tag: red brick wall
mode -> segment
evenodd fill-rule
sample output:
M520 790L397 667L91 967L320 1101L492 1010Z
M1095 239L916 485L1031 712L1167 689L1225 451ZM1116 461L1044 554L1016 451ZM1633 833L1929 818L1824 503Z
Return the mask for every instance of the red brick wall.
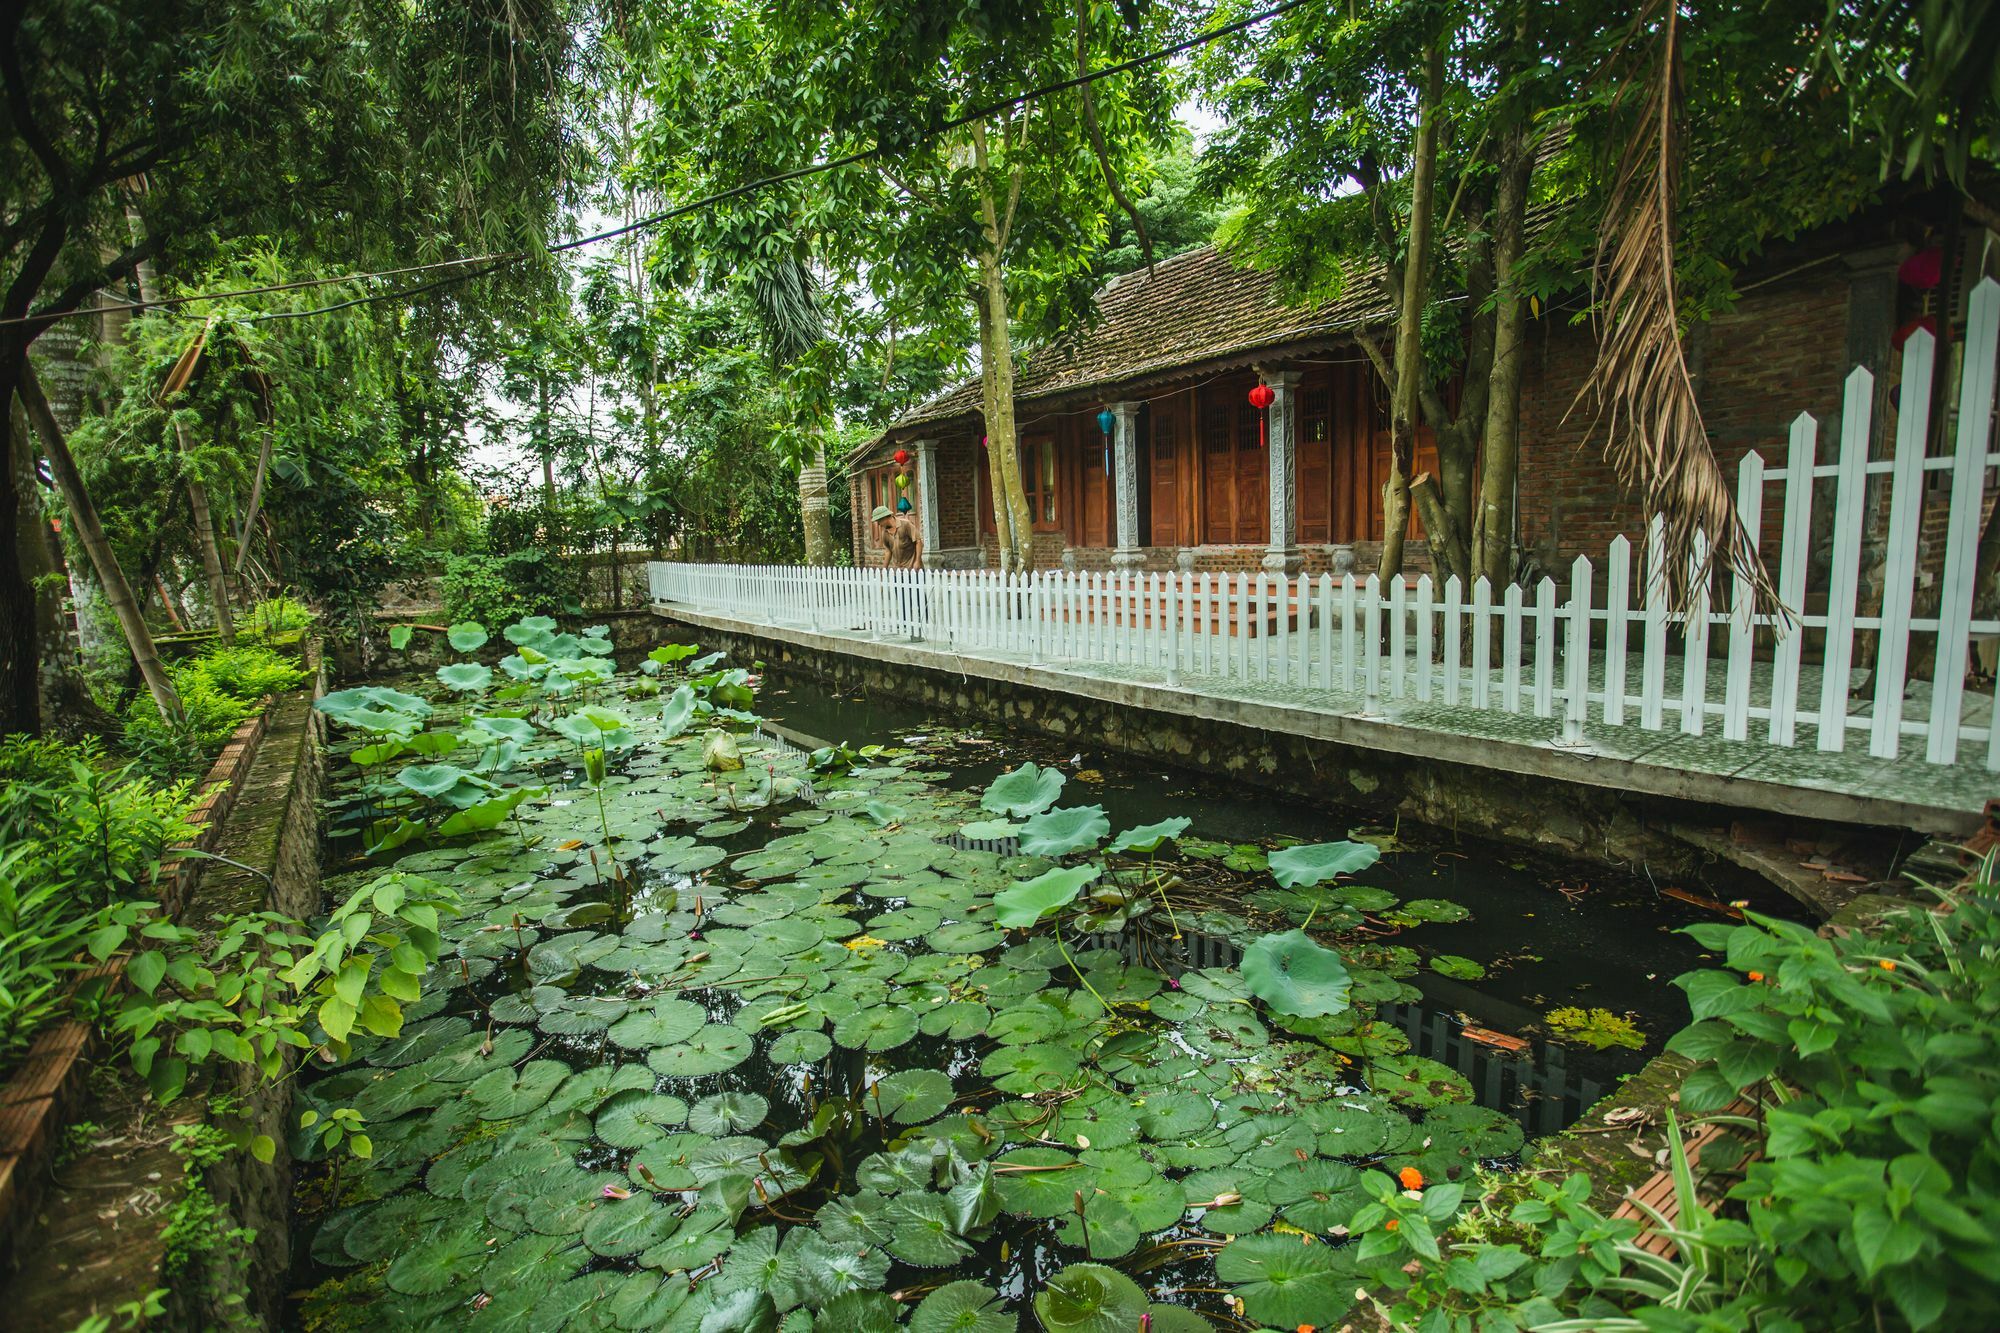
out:
M1755 448L1775 468L1785 461L1790 424L1800 411L1811 411L1822 424L1821 458L1829 457L1825 428L1837 412L1846 372L1847 287L1843 273L1823 268L1798 282L1763 289L1743 297L1732 311L1712 322L1695 352L1700 402L1716 455L1732 484L1741 458ZM1621 484L1603 450L1602 434L1592 434L1593 403L1577 396L1595 359L1595 342L1590 327L1565 324L1560 317L1545 317L1531 325L1530 359L1524 376L1520 486L1521 543L1551 571L1582 553L1596 557L1621 533L1640 543L1643 525L1638 505ZM1767 502L1765 535L1775 541L1777 510Z

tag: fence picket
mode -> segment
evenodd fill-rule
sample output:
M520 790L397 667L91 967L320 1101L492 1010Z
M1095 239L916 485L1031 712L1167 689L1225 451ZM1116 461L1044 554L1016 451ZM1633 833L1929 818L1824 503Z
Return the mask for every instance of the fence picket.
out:
M1846 382L1838 469L1820 706L1817 715L1817 747L1822 751L1844 750L1860 551L1874 378L1866 367L1856 367Z
M1379 575L1370 574L1363 588L1362 601L1364 622L1362 626L1362 651L1364 655L1364 678L1367 714L1375 714L1380 712L1381 684L1381 663L1380 658L1382 602Z
M1708 567L1709 546L1705 535L1697 530L1688 564L1688 608L1681 618L1683 637L1683 668L1680 700L1682 733L1694 735L1703 735L1706 725L1708 648L1710 633L1710 571Z
M1491 585L1488 578L1482 575L1475 578L1472 600L1472 707L1482 710L1488 709L1491 681L1491 636L1492 622Z
M1566 691L1564 737L1571 743L1581 743L1589 705L1590 653L1592 638L1593 589L1593 568L1588 556L1579 556L1573 561L1565 658Z
M1610 726L1623 726L1627 690L1626 669L1626 653L1630 616L1631 543L1621 534L1610 543L1607 559L1607 591L1604 672L1603 721Z
M1355 690L1355 680L1357 649L1357 608L1356 585L1353 573L1343 574L1341 601L1341 635L1342 651L1339 687L1350 694Z
M1459 705L1461 692L1460 669L1461 644L1463 635L1460 580L1454 574L1445 581L1443 595L1443 702L1449 706Z
M1533 707L1535 716L1545 718L1552 717L1554 694L1555 607L1556 586L1552 577L1545 576L1538 585L1535 612L1535 674Z
M1502 689L1503 706L1508 712L1518 714L1521 706L1521 687L1520 672L1522 594L1519 583L1509 583L1503 600Z
M1724 719L1724 738L1743 741L1748 735L1750 683L1754 643L1754 597L1751 582L1740 570L1733 575L1729 641L1726 663ZM1753 450L1739 464L1737 512L1753 551L1760 545L1765 470L1761 455Z
M1791 424L1786 469L1786 491L1777 593L1780 604L1774 649L1768 739L1773 744L1789 747L1794 744L1802 654L1805 636L1805 583L1810 554L1817 421L1808 413L1800 413Z
M1646 584L1644 653L1641 683L1641 727L1650 730L1661 730L1663 723L1668 587L1665 571L1664 520L1656 514L1649 525L1644 572Z
M2000 284L1988 278L1977 286L1970 304L1963 350L1949 519L1939 598L1940 626L1934 658L1932 697L1926 758L1930 763L1951 764L1957 757L1970 619L1975 611L1973 558L1976 552L1995 393L1996 349L2000 349Z
M1406 643L1405 639L1406 589L1403 577L1394 574L1389 583L1389 654L1387 662L1386 694L1392 698L1402 698L1405 690Z
M1414 606L1416 641L1413 667L1415 674L1415 695L1421 701L1428 702L1432 697L1432 583L1429 574L1419 576L1415 587Z
M1317 685L1321 690L1331 690L1333 686L1332 671L1333 642L1332 637L1332 583L1330 573L1321 573L1317 585L1317 604L1319 662Z

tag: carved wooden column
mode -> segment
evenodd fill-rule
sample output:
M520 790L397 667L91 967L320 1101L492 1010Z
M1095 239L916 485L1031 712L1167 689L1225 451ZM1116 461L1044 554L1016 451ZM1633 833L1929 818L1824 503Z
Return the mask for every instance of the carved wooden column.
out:
M941 567L943 559L941 552L938 472L936 455L937 443L936 439L920 439L913 442L916 465L915 479L920 537L922 543L921 564L929 568Z
M1261 564L1266 571L1296 576L1303 566L1303 555L1298 545L1298 496L1297 457L1300 373L1295 371L1259 370L1261 381L1274 392L1267 411L1268 547Z
M1116 547L1110 560L1114 568L1139 568L1144 559L1139 530L1139 497L1137 419L1141 404L1134 402L1119 402L1108 405L1115 418L1112 441Z

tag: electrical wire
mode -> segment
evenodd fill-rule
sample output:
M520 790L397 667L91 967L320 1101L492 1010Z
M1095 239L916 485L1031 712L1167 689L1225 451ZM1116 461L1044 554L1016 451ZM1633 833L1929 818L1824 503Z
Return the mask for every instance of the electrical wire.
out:
M454 267L484 266L473 271L458 273L412 287L367 295L304 310L268 312L246 320L252 323L309 317L378 302L407 299L450 285L482 277L530 256L530 251L516 250L383 270L219 292L195 294L0 320L0 326L28 323L50 324L62 319L117 311L131 312L348 282L358 282ZM1183 40L1116 63L973 108L943 121L916 137L923 143L995 114L1171 58L1281 16L1306 4L1308 0L1286 0L1252 14L1199 32ZM615 227L548 247L547 254L564 253L660 226L670 221L767 188L887 156L887 150L879 145L759 178Z

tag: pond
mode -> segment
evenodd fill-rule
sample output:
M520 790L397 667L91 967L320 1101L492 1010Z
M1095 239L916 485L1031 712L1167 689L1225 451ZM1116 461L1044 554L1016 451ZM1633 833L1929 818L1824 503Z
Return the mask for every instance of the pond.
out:
M300 1099L324 1124L359 1115L371 1153L363 1160L302 1131L296 1320L303 1329L397 1328L787 1330L1194 1330L1338 1324L1356 1288L1350 1226L1385 1188L1456 1181L1512 1163L1527 1137L1560 1128L1653 1052L1687 1015L1669 980L1702 956L1675 928L1700 914L1636 881L1407 830L1367 828L1265 794L934 718L668 652L643 675L615 676L594 640L523 621L503 673L447 666L434 681L338 696L330 890L336 900L393 867L458 896L395 1037L355 1036L347 1062L314 1075ZM1583 1027L1559 1042L1547 1015L1567 1010Z

